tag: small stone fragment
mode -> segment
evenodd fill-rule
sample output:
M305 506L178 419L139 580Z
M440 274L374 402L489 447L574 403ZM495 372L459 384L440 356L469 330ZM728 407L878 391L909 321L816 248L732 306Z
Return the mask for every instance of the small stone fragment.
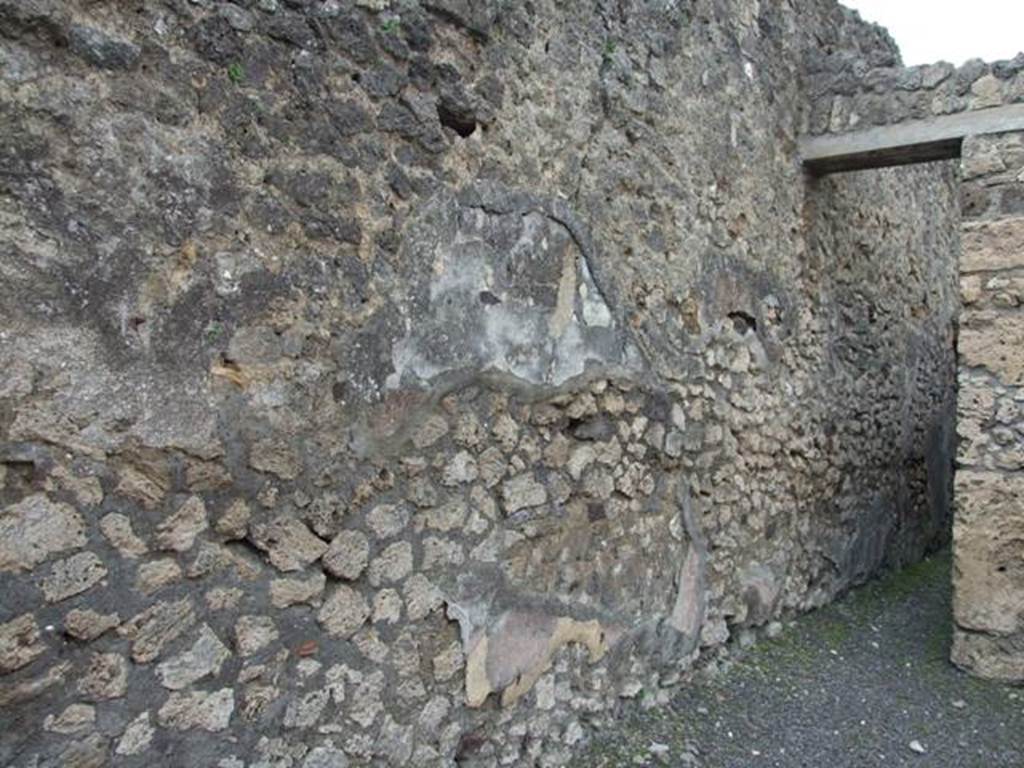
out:
M352 695L351 718L367 729L375 722L378 716L383 710L382 696L385 689L385 678L382 672L378 671L358 678L350 677L350 682L356 685Z
M432 414L422 423L413 436L412 442L415 447L421 450L432 445L449 432L449 426L446 420L439 414Z
M150 713L146 711L137 716L127 727L121 737L115 749L116 755L131 756L140 754L148 748L152 740L155 730L150 723Z
M495 487L504 476L508 468L508 463L503 453L495 446L490 446L478 458L478 470L480 479L489 488Z
M300 570L319 559L328 549L328 544L311 532L305 524L293 518L281 517L270 523L251 526L249 537L258 548L266 552L271 563L280 570L286 572Z
M187 597L175 602L161 602L142 612L120 627L119 633L133 641L131 652L132 660L140 664L153 661L158 657L164 645L181 635L196 621L191 600Z
M105 615L86 609L74 609L67 614L64 620L64 629L66 634L78 640L87 641L93 640L109 630L120 625L121 619L117 613Z
M318 621L331 636L346 639L352 636L366 621L370 615L370 610L363 596L346 585L338 585L335 590L327 599L318 614Z
M185 575L192 579L201 578L222 569L233 565L237 567L239 574L242 578L251 578L244 572L252 571L254 577L259 568L254 568L240 555L236 555L223 545L207 541L201 541L198 545L192 562L188 565Z
M391 765L409 765L411 760L415 742L413 725L399 725L389 714L385 714L384 721L377 739L375 746L376 751Z
M209 591L205 597L205 601L208 607L211 611L218 611L235 608L244 596L243 590L236 588L231 588L217 587Z
M45 719L43 725L44 730L62 734L74 734L91 728L95 721L95 709L92 705L80 704L71 704L59 715L48 715Z
M156 672L163 686L171 690L180 690L208 676L216 676L224 662L232 655L208 625L204 624L199 631L199 637L191 648L174 657L163 662L157 667Z
M145 595L149 595L166 586L181 580L182 576L182 569L175 560L170 558L165 558L140 565L137 573L136 588Z
M302 764L302 768L348 768L349 764L348 758L343 751L330 746L320 746L310 750Z
M297 506L304 510L303 518L318 536L328 539L334 536L340 529L340 525L348 510L348 502L342 499L336 493L325 493L312 500L303 493L298 493L293 496ZM369 489L363 484L356 492L356 499Z
M447 465L442 476L442 484L451 487L466 483L470 483L476 480L479 474L475 458L467 451L463 450L457 453Z
M395 623L400 620L403 603L401 597L396 590L388 589L384 589L377 593L374 598L373 605L373 615L372 619L374 623L384 622L391 623Z
M530 508L544 504L547 500L547 492L543 485L537 482L532 473L527 472L514 477L504 483L501 490L503 505L507 514L511 514L521 509Z
M607 470L599 468L588 471L583 478L582 489L589 496L595 499L605 501L609 499L616 488L616 481ZM634 473L627 471L620 481L620 489L626 496L633 497L635 489Z
M597 454L595 448L589 443L580 445L573 450L568 462L567 467L569 473L573 480L579 481L585 469L597 459Z
M63 768L104 768L109 764L108 756L109 746L106 738L97 732L79 741L73 742L61 752L55 764Z
M166 457L155 453L138 453L129 457L129 462L120 469L120 478L116 492L140 503L147 509L154 509L165 497L171 485L171 471Z
M255 469L274 474L285 480L294 480L299 474L301 470L300 459L290 444L279 438L266 438L257 442L252 446L249 463Z
M28 571L44 561L53 554L71 549L77 549L86 546L85 522L81 515L68 504L50 501L44 494L34 494L3 510L0 514L0 572Z
M264 616L246 615L238 618L235 628L235 648L241 656L248 656L256 653L269 645L278 638L278 633L272 617Z
M321 572L315 572L306 578L296 578L276 579L271 581L270 588L271 601L275 608L286 608L292 605L316 602L324 590L326 583L326 576Z
M909 745L909 748L914 752L918 754L926 754L926 749L919 740L912 740Z
M392 583L400 581L410 574L413 568L413 551L410 542L401 541L390 545L373 559L369 566L369 580L371 585L376 587L383 583Z
M364 631L360 631L352 638L352 642L363 656L367 659L376 664L383 664L388 657L389 651L388 645L381 640L379 634L373 629L369 629Z
M452 679L464 666L464 657L461 645L455 641L433 658L432 663L435 679L439 681L446 681Z
M478 417L471 411L466 411L458 415L454 431L453 438L457 444L468 447L475 447L480 444L482 436L482 428Z
M326 571L337 578L353 581L359 578L367 566L369 559L369 543L367 537L362 532L355 530L342 530L332 541L329 548L323 558L323 566Z
M44 671L31 673L35 676L26 676L19 681L8 685L0 685L0 710L9 707L38 698L42 693L56 686L66 684L67 677L72 671L73 664L67 660L45 668Z
M174 692L157 713L157 721L161 726L178 730L190 730L196 728L212 732L222 731L228 727L234 708L234 693L232 689L226 688L215 692L200 691Z
M925 65L922 70L922 86L926 89L932 89L936 87L946 80L955 71L953 66L947 63L944 62L936 64Z
M330 692L325 689L313 691L298 699L291 701L286 709L283 720L283 727L288 728L311 728L316 724L330 698Z
M463 526L467 513L467 506L462 499L456 498L440 506L430 509L423 513L423 522L429 528L444 532L455 531Z
M186 487L189 491L196 492L223 490L231 486L233 479L229 471L220 463L213 461L204 461L190 460L187 464L185 476Z
M103 579L107 573L107 569L95 554L87 551L57 562L53 566L49 575L42 580L41 587L46 601L52 603L63 600L86 591Z
M27 665L45 651L45 645L40 642L38 626L32 614L26 613L10 621L0 625L0 672L9 673Z
M460 566L464 560L464 552L456 540L442 539L435 537L428 537L422 542L423 556L421 566L421 570L428 571L438 567Z
M251 512L249 505L242 499L236 499L216 521L215 526L216 531L230 540L244 539L247 533Z
M408 523L409 513L404 507L387 504L375 506L367 515L367 524L376 537L380 539L387 539L400 533Z
M1001 106L1003 102L1002 93L1002 82L992 74L986 74L971 85L970 109L979 110L984 108Z
M252 13L230 2L225 2L218 6L217 11L220 16L227 20L233 29L240 32L248 32L255 28L255 19Z
M451 708L451 704L446 696L438 694L432 697L421 709L417 719L417 723L422 731L431 732L437 731L448 715Z
M126 41L117 40L94 28L72 24L69 35L69 48L76 55L96 67L109 70L131 70L137 65L141 52L138 46Z
M184 552L192 547L198 534L207 529L208 525L206 508L201 498L197 496L191 496L168 518L157 527L157 546L162 549Z
M438 492L428 476L420 476L412 479L409 483L406 498L419 508L425 508L435 506L438 501Z
M519 428L515 421L509 414L505 413L497 418L492 428L492 433L501 444L502 448L510 453L515 448L519 438Z
M103 490L98 478L92 475L81 477L71 469L62 465L56 465L47 480L46 490L65 489L74 495L76 500L79 505L90 507L100 504L104 497Z
M117 549L122 556L129 558L136 558L148 552L148 548L144 541L137 536L134 532L129 518L119 513L111 513L102 518L99 524L101 531L113 547Z
M123 697L127 690L128 669L127 662L120 655L112 653L102 654L98 653L93 655L88 667L78 683L78 692L90 701L101 701Z
M405 597L408 618L412 621L418 621L424 618L443 604L443 597L439 589L423 574L418 573L410 576L404 585L403 592Z
M573 443L567 438L559 432L545 448L543 454L545 466L552 468L559 468L564 466L568 462Z

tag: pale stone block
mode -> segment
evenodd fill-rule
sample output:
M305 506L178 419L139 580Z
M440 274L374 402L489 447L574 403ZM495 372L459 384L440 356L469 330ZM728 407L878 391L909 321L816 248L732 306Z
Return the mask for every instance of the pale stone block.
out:
M1001 106L1003 102L1002 81L993 75L989 74L982 77L971 86L971 96L969 104L971 109L980 109Z
M964 224L962 234L961 273L1012 268L1024 266L1024 216L993 221L972 222Z
M969 325L961 329L958 345L962 365L972 368L979 367L984 368L999 378L1004 384L1017 385L1024 383L1024 315L1013 314L977 313L968 317Z
M954 614L957 625L967 630L1005 635L1024 631L1024 553L1020 550L1024 538L1024 474L962 470L957 473L955 485L956 515L954 530Z
M1013 649L1014 642L1020 645L1020 638L1004 638L955 630L951 658L953 663L979 677L1012 683L1024 680L1024 653Z

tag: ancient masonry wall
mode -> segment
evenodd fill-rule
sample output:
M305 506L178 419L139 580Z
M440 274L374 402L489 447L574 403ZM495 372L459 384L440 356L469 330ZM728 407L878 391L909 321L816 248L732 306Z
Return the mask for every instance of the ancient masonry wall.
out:
M958 341L957 473L955 483L954 662L978 675L1009 681L1024 681L1024 497L1021 471L1024 467L1024 433L1021 429L1022 328L1020 270L1024 263L1024 134L967 137L963 144L959 187L963 228L959 269L962 304ZM873 66L855 53L840 51L812 58L810 91L815 101L806 116L805 130L813 135L846 133L864 128L975 110L984 110L1024 101L1024 55L991 64L976 60L956 69L946 63L908 68Z
M848 51L879 68L899 65L892 41L830 0L562 2L179 0L120 2L0 0L0 763L18 768L123 766L557 765L628 702L658 703L731 639L751 637L779 617L820 605L886 566L910 562L949 540L956 198L949 164L805 183L795 145L809 105L804 76L818 50Z
M954 662L977 674L1007 681L1024 681L1024 413L1024 249L1024 133L968 138L963 151L964 216L960 278L963 305L959 336L958 468L955 481Z
M865 127L886 125L1000 106L1024 101L1024 53L1011 60L989 63L978 59L970 60L958 68L946 62L911 67L875 66L852 50L814 55L808 66L810 73L808 89L814 105L807 111L802 132L813 135L840 133Z

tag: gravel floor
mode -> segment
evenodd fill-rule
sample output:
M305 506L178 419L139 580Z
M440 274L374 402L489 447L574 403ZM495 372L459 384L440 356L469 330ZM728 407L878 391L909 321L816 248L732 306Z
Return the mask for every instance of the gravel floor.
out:
M982 682L968 677L949 665L950 621L949 558L946 554L863 588L838 603L794 621L776 639L761 641L705 684L686 687L669 707L627 714L621 725L572 762L578 768L642 765L697 766L704 768L863 768L898 766L921 768L1024 768L1024 689Z

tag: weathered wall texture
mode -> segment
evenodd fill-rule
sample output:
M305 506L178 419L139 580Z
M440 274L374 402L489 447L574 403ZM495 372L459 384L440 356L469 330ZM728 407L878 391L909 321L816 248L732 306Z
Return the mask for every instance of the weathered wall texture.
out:
M815 135L841 132L989 108L1024 101L1024 53L1011 60L987 63L979 59L970 60L958 68L946 62L904 68L890 65L874 66L855 51L824 52L812 54L809 64L808 92L814 104L806 113L801 132Z
M958 429L960 437L956 481L954 604L955 630L953 660L970 671L991 678L1024 681L1024 445L1021 410L1024 399L1024 317L1021 312L1024 275L1024 133L969 138L963 147L964 218L960 275L963 306L958 345L960 355Z
M910 561L948 539L955 207L947 165L804 183L794 145L808 100L800 88L806 58L815 50L850 50L876 67L899 64L892 43L827 0L567 3L359 2L28 2L0 2L0 431L0 762L17 766L171 765L262 766L557 764L625 699L662 700L698 656L787 612L818 606L885 565Z
M959 209L956 162L944 162L913 167L856 172L813 180L809 190L810 252L804 263L820 286L829 343L820 370L827 371L822 405L838 435L827 452L844 456L842 486L816 489L820 497L838 505L843 521L857 521L835 540L847 546L866 546L895 566L915 561L938 542L947 541L952 520L951 494L956 410L954 332L958 303L956 287Z
M980 676L1018 682L1024 679L1024 495L1020 472L1024 465L1024 433L1020 428L1022 341L1020 271L1024 261L1024 135L1019 133L966 137L963 142L960 194L963 224L959 274L963 311L959 320L958 423L954 591L955 637L952 661ZM812 134L848 133L862 128L921 119L955 112L985 110L1024 100L1024 55L991 65L975 60L956 70L947 64L901 69L889 67L873 68L852 53L834 52L813 61L810 91L814 100L804 128Z

